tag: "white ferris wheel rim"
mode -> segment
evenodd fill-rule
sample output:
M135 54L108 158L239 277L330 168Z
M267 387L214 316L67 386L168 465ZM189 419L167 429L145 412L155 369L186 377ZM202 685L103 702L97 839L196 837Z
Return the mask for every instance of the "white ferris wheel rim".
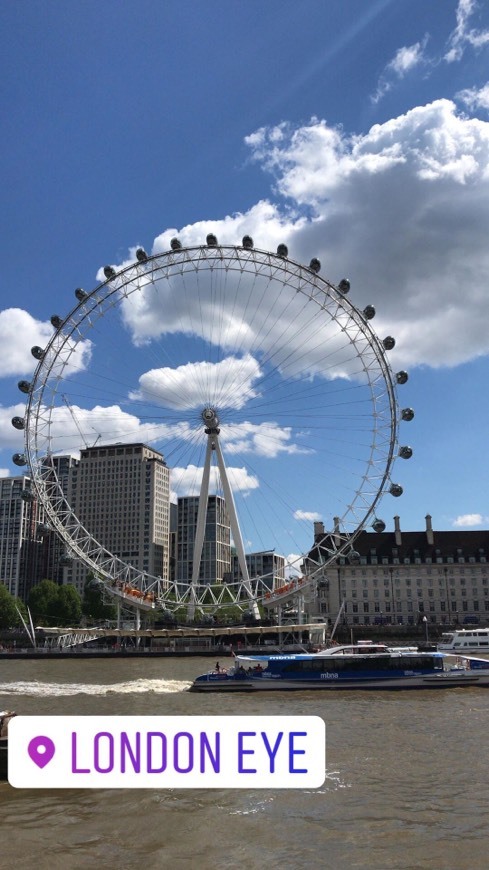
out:
M391 473L398 445L399 412L394 377L387 359L386 346L373 330L365 313L356 308L338 287L321 277L315 269L302 265L286 256L243 246L209 244L188 248L176 248L138 260L111 274L90 293L77 293L78 302L68 315L58 322L51 340L43 350L30 385L25 418L25 456L31 472L34 487L45 509L49 524L64 540L68 554L80 560L106 584L112 586L116 577L142 591L153 590L157 599L166 607L174 608L187 602L191 593L204 608L243 602L242 582L228 584L220 590L210 592L208 585L199 589L182 589L182 583L161 582L160 578L149 576L106 550L79 521L67 501L55 473L46 466L46 457L53 455L53 419L63 393L63 374L68 372L74 347L98 321L136 293L162 281L189 280L204 275L226 279L228 275L246 276L282 285L307 303L314 316L328 317L343 334L355 358L370 393L371 411L369 452L359 484L334 526L325 529L326 557L316 571L323 570L326 564L349 552L356 537L374 517L378 504L391 483ZM253 578L253 598L262 601L271 587L266 578Z

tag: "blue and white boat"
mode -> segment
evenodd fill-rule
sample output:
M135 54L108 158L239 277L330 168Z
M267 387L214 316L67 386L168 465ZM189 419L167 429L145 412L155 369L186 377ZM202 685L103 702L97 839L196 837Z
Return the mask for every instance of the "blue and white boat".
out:
M240 692L342 689L382 690L459 688L472 686L489 687L489 660L468 657L455 660L438 651L428 652L419 651L415 648L389 647L383 644L360 643L354 645L338 646L312 654L305 653L282 655L237 655L233 668L223 669L217 665L215 669L196 678L190 688L191 691L236 691Z

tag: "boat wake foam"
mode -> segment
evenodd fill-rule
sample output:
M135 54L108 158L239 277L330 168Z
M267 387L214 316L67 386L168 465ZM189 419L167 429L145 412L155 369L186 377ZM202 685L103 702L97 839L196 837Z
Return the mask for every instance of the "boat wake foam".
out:
M110 685L71 683L65 684L22 681L0 684L0 696L20 695L39 696L70 696L80 694L84 694L104 696L114 694L139 694L146 693L163 694L183 692L188 689L190 683L186 681L165 680L157 679L139 679Z

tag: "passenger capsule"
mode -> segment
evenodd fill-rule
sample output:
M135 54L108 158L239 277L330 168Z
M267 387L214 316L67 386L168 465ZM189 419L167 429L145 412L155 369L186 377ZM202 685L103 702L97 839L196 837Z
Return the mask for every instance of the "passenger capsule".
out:
M50 321L52 325L56 330L60 329L63 324L63 322L62 318L57 315L52 315L50 319Z
M318 258L312 258L309 265L310 270L317 274L320 270L321 268L321 264Z
M288 257L288 247L284 244L279 244L277 248L277 255L284 258Z
M401 413L401 417L403 421L409 421L413 420L414 416L414 410L411 408L404 408Z
M401 496L403 492L403 488L398 484L392 484L390 487L389 491L392 496L397 497Z
M44 351L41 347L37 346L35 346L31 348L31 353L35 359L39 360L39 361L43 359L44 355Z
M20 494L22 500L27 501L25 502L30 502L34 501L35 497L31 490L25 489L23 489Z
M338 285L338 289L341 293L345 295L350 291L350 287L351 287L349 279L345 278L341 279Z
M138 261L142 263L147 261L148 260L148 256L146 252L142 247L136 249L136 257Z
M364 308L363 313L364 316L366 320L370 320L374 318L376 314L376 310L374 306L369 304Z
M348 558L350 562L354 564L359 562L360 560L360 555L357 551L353 550L348 553Z
M176 237L171 239L170 246L173 251L181 250L182 249L182 245L181 241L177 238Z
M23 466L27 465L27 459L25 455L26 454L17 453L12 456L12 461L18 466Z
M22 380L18 382L18 388L21 392L25 394L29 394L31 390L31 383L26 381L27 380Z
M372 526L373 530L377 533L381 533L385 530L386 526L385 522L381 519L379 518L375 518L372 524Z
M103 269L105 277L109 280L114 277L117 274L112 266L105 266Z
M206 238L206 242L207 246L212 247L216 247L218 246L218 242L217 238L214 234L210 233L211 234L208 234Z
M22 430L25 428L25 424L24 419L18 416L16 416L11 419L12 426L18 430Z
M79 302L83 302L88 296L88 293L81 288L77 288L75 291L75 295Z
M408 373L405 371L399 371L396 375L396 380L398 384L405 384L408 380Z
M251 236L247 235L245 235L242 240L242 247L248 249L252 249L254 246L253 240Z
M384 348L389 351L390 350L392 350L395 346L395 339L391 336L386 336L388 337L384 338L382 343Z
M412 447L408 446L401 446L399 449L399 456L404 459L408 459L412 457L413 453Z

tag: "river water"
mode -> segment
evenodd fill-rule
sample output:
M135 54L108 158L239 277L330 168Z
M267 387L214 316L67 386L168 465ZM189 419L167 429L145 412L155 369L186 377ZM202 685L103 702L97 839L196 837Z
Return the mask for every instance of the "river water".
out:
M327 728L327 776L323 787L309 790L129 790L19 790L0 782L0 867L43 870L98 868L121 870L170 868L298 870L316 868L383 870L485 870L489 864L489 691L482 689L457 689L444 692L334 692L263 693L258 696L187 693L191 679L214 664L208 659L155 659L141 661L115 660L3 661L0 674L0 709L13 709L25 715L320 715Z

